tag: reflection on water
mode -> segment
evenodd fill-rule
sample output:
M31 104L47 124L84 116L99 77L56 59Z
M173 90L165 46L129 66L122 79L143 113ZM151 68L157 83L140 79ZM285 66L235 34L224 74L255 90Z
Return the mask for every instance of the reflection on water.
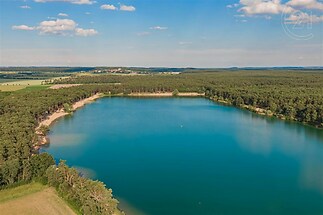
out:
M319 151L306 150L305 155L301 164L300 178L300 182L304 187L309 188L313 190L317 190L321 192L323 195L323 157L322 153L318 152Z
M136 208L124 199L120 197L117 196L116 199L118 199L119 203L119 208L120 208L128 215L148 215L146 214L138 209L139 208Z
M77 166L73 166L73 168L74 168L80 173L82 177L86 178L90 178L92 179L96 178L96 174L94 170L93 169Z
M274 150L278 148L280 152L283 152L284 154L301 160L301 165L299 179L300 182L303 187L320 191L323 195L323 130L313 128L309 126L302 126L298 123L288 122L278 120L261 116L248 112L242 111L240 115L244 115L237 120L245 126L236 130L236 140L242 148L247 150L252 153L268 155ZM311 143L313 139L316 140L316 143ZM311 142L307 141L311 138Z
M73 147L78 144L83 142L86 137L86 135L81 133L74 133L72 134L57 134L50 135L50 141L56 145L57 146L61 147L65 146L69 147Z
M104 181L121 201L121 208L130 214L175 215L179 214L192 215L203 214L248 215L321 215L323 210L323 131L297 123L293 123L261 116L236 108L218 105L210 101L202 99L182 99L178 98L148 99L106 98L92 104L78 111L71 117L58 121L52 129L50 147L43 149L54 155L56 159L65 159L69 165L76 166L89 177Z

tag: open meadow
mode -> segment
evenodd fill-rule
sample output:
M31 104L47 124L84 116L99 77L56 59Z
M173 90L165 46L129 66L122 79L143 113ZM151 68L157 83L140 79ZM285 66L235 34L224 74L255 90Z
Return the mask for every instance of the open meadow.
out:
M56 215L60 214L65 215L72 215L76 214L58 195L54 188L49 187L38 183L32 183L30 184L24 185L14 188L0 191L0 208L1 214L5 214L18 215L22 214L29 215Z
M28 87L41 86L44 80L23 80L13 81L9 80L11 81L5 82L0 81L0 91L4 91L6 92L11 91L15 91L27 88ZM2 78L1 80L3 80Z

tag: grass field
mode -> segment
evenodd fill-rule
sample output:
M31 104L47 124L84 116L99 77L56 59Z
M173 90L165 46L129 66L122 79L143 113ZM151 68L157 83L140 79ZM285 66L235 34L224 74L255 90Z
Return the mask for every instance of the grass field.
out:
M0 84L2 85L17 85L30 86L41 85L41 83L45 80L16 80L18 81L14 81L4 82Z
M19 214L30 215L73 215L77 214L57 195L56 189L37 183L33 183L24 185L14 188L4 190L0 191L0 214L21 215Z
M22 80L20 81L12 81L0 83L0 91L4 91L6 92L11 91L15 91L19 90L24 89L27 87L34 86L41 86L41 85L44 80Z
M0 83L0 91L15 91L27 88L27 87L36 86L41 86L41 85L44 80L21 80L17 81L1 82Z
M41 85L44 84L45 79L38 80L24 79L19 80L15 79L1 79L0 77L0 91L6 92L22 90L31 91L40 90L48 88L48 86L46 85ZM58 77L47 79L45 80L61 80L67 78L69 78L65 76L63 77Z
M24 88L19 90L20 93L20 91L24 92L37 91L38 91L46 89L50 87L49 85L36 85L34 86L28 86Z
M15 86L7 85L9 86L4 85L0 85L0 91L8 92L11 91L15 91L20 90L26 88L26 86Z

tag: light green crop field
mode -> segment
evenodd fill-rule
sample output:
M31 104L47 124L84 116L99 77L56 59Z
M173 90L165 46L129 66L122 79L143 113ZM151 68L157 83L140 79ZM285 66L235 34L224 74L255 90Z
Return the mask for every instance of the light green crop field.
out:
M58 195L55 189L38 183L29 183L31 184L24 185L14 188L4 190L0 191L0 213L2 214L21 215L19 214L34 215L74 215L76 214Z
M20 80L18 81L14 81L4 82L0 83L0 91L15 91L19 90L24 89L27 87L34 86L41 86L41 85L44 80Z
M4 82L0 84L3 86L4 85L19 85L28 86L41 85L44 80L19 80L17 81Z

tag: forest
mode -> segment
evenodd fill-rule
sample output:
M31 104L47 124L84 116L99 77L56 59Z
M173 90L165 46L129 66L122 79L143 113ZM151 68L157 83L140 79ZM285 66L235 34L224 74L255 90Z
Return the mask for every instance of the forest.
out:
M83 84L75 87L54 90L48 89L32 91L0 92L0 187L4 188L36 180L41 181L55 187L66 198L74 204L82 214L114 214L118 209L118 202L113 196L111 190L106 188L101 182L83 178L76 170L69 168L63 161L56 165L51 155L44 153L39 154L35 147L37 140L35 129L42 120L65 105L74 103L97 93L103 93L107 95L127 95L132 93L149 92L194 92L205 93L206 98L254 111L261 109L267 115L308 124L319 128L323 128L323 71L317 71L221 71L203 71L184 72L178 75L153 74L145 75L104 75L70 76L70 78L55 80L53 84Z
M34 92L20 91L9 93L0 93L0 185L2 189L9 187L34 181L40 182L54 186L60 194L65 199L70 202L83 214L114 214L120 210L117 208L118 202L112 195L112 191L106 188L102 183L81 177L81 175L74 170L68 168L61 163L56 167L53 157L45 153L39 154L35 147L37 140L35 129L40 121L66 103L70 104L104 90L96 87L86 87L84 88L73 88L57 90L45 90Z
M153 74L149 75L127 76L104 75L92 76L80 76L62 80L56 80L56 83L89 84L113 84L120 83L125 94L137 92L172 92L175 88L182 92L196 92L205 93L207 97L217 101L259 112L259 108L263 114L289 120L297 121L319 127L323 127L323 74L321 70L300 71L298 70L291 71L271 70L262 71L254 70L236 71L232 70L228 71L204 71L185 72L179 75L163 75Z

